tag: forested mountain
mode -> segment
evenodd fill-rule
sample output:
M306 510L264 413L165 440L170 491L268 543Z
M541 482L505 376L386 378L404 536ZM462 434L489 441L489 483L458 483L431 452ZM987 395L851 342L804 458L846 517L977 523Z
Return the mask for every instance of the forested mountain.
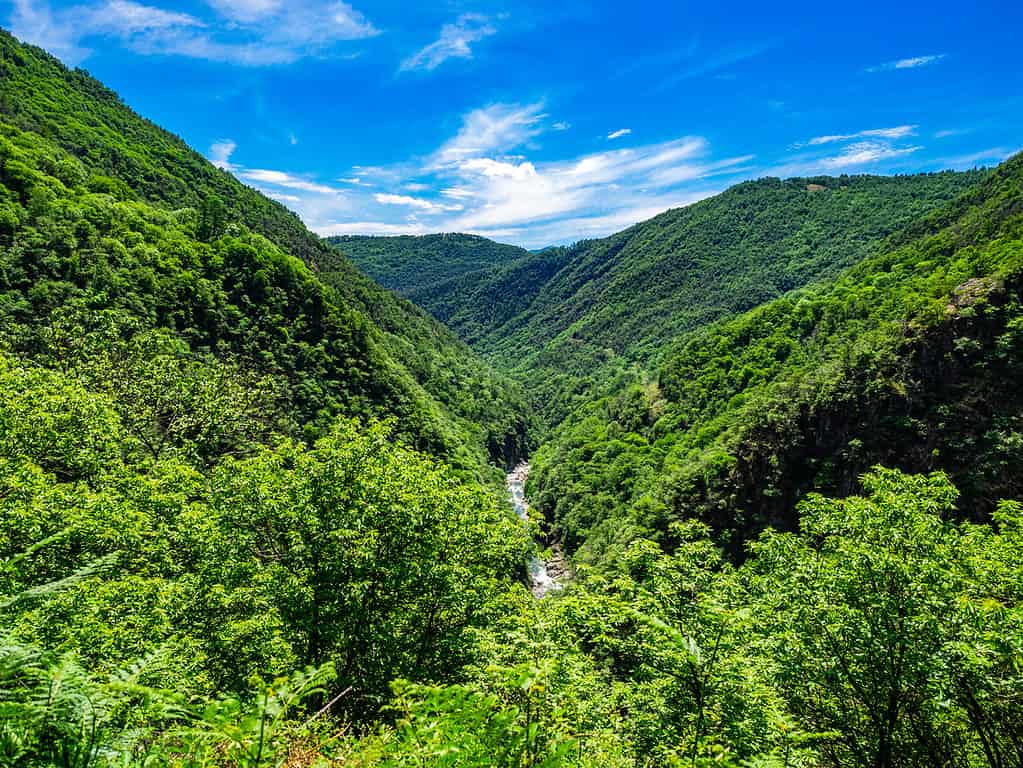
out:
M480 236L448 233L420 236L373 237L369 236L339 236L327 238L327 242L337 248L361 270L385 287L431 311L428 301L438 285L476 273L498 268L529 255L526 250L513 246L501 244Z
M517 373L550 419L557 421L624 370L653 362L669 339L723 317L739 314L796 288L834 276L871 252L886 236L950 200L977 181L977 173L942 173L893 177L854 176L780 180L766 179L740 184L722 194L682 209L672 210L608 238L580 242L567 249L552 249L469 278L407 292L500 367ZM399 263L408 264L411 257L402 251Z
M1018 446L1023 442L1023 406L1018 385L1023 369L1023 348L1019 343L1023 211L1020 207L1023 156L1016 156L957 201L894 236L880 250L826 283L789 293L750 312L680 337L654 376L578 411L537 456L538 493L570 542L598 549L656 530L666 534L671 520L695 516L715 527L738 553L747 537L767 524L791 529L797 522L791 511L808 490L845 494L855 490L858 476L877 463L913 472L943 470L958 484L962 515L986 519L1001 498L1023 497Z
M372 282L288 213L138 116L88 76L0 33L0 765L22 768L206 767L513 768L882 768L1023 766L1023 394L1023 155L987 173L752 182L603 240L519 256L497 267L441 266L423 301L533 390L494 372L433 318ZM546 396L556 427L531 457L532 518L519 521L492 481L530 448L533 403ZM572 570L562 589L535 600L526 581L539 538L565 549ZM475 241L486 257L519 252ZM371 254L388 255L388 241L364 241Z
M485 456L511 463L526 443L519 390L479 362L467 348L423 312L379 288L308 231L293 214L214 166L169 134L135 115L112 93L80 71L70 71L39 50L19 45L6 32L0 35L0 175L6 191L0 205L0 242L5 243L1 324L12 348L36 359L60 361L111 335L126 342L140 333L159 329L192 353L226 359L273 379L275 428L315 436L338 414L398 417L399 431L418 446L479 470Z
M367 279L286 211L138 116L98 82L0 31L0 757L1 765L179 764L261 764L250 744L273 732L264 718L250 731L248 689L283 681L262 699L262 716L280 718L339 674L353 686L346 708L353 718L380 710L395 678L448 683L477 651L476 635L487 624L491 598L518 587L529 546L526 530L493 492L503 465L516 461L525 447L528 411L519 388L491 370L437 321Z

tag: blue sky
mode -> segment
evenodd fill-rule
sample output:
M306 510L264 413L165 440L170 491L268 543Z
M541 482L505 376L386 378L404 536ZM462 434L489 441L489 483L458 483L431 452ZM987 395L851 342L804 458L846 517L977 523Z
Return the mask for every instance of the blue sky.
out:
M534 248L608 234L667 209L708 196L744 179L765 176L856 173L900 173L990 165L1023 147L1023 4L1016 2L761 3L463 1L417 3L394 0L145 0L0 0L0 24L72 64L84 67L119 93L137 111L177 134L242 180L287 204L320 234L351 233L383 234L467 231Z

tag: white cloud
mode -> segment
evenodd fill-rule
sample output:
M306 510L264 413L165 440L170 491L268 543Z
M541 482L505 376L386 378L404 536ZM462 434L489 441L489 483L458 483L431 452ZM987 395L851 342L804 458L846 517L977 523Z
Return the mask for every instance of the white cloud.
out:
M651 176L651 183L657 187L667 187L695 180L708 178L725 173L734 173L751 170L746 164L754 159L755 155L744 155L718 161L700 164L682 164L655 171Z
M896 139L914 135L918 125L902 125L897 127L865 130L850 134L841 134L820 136L812 138L805 143L809 146L813 146L864 138L873 138Z
M13 12L8 23L12 33L21 40L42 47L68 64L74 65L82 61L89 55L90 51L80 45L81 33L63 16L55 17L47 3L34 0L14 0Z
M457 205L436 203L423 199L410 196L378 193L374 195L374 199L379 203L383 205L393 205L410 207L428 212L455 211L463 210L463 206Z
M607 137L608 140L613 140L627 136L631 134L632 130L629 128L623 128L614 131L608 134Z
M127 0L109 0L105 4L82 9L79 21L88 29L98 33L105 32L125 36L175 28L200 28L205 26L202 21L188 14L169 11Z
M402 61L398 71L404 72L416 70L432 71L450 58L470 59L473 57L472 44L496 33L496 29L490 22L488 17L477 14L463 14L453 23L443 25L438 39Z
M387 234L457 231L507 237L530 247L607 234L666 209L685 204L719 190L727 178L750 173L751 155L712 159L708 142L697 136L552 160L531 157L536 150L532 139L554 127L546 122L542 104L495 104L466 113L456 134L427 156L386 167L358 166L345 181L353 184L349 194L335 197L308 194L294 207L313 230L322 234L348 233ZM372 179L382 191L365 190L352 182Z
M302 198L296 195L288 194L265 189L257 187L258 191L270 198L286 204L298 204L302 202Z
M531 162L523 162L518 164L495 160L490 158L475 158L466 161L459 166L461 172L471 174L476 172L490 179L505 178L521 181L537 177L536 169Z
M245 23L250 23L274 14L282 4L282 0L206 0L209 5L226 18Z
M462 215L449 222L447 228L458 231L503 230L518 228L539 229L556 220L579 218L597 212L605 219L616 211L639 207L658 190L673 187L682 179L689 181L700 179L719 171L723 166L699 162L709 149L706 140L691 137L673 141L588 155L558 162L538 163L527 161L514 162L488 157L467 159L449 173L460 182L442 193L477 202ZM727 162L734 165L745 158Z
M924 149L921 145L899 145L896 140L879 137L847 143L836 152L831 147L832 154L825 154L822 148L808 149L799 154L789 158L786 162L766 170L764 175L784 177L807 176L836 173L865 172L882 163L889 163L886 169L891 169L891 161L899 161ZM808 147L804 143L796 147Z
M442 189L441 195L455 199L469 199L474 197L475 193L471 189L456 187Z
M670 68L673 72L653 88L653 92L660 92L671 88L688 79L716 73L723 69L760 55L774 47L774 42L757 42L710 54L698 60L693 60L688 67L682 66L682 59L692 59L696 54L695 45L671 57ZM660 61L661 66L668 62Z
M20 38L43 46L69 63L78 63L90 53L79 43L90 38L116 38L129 49L142 54L172 55L253 66L289 63L306 56L317 55L339 42L368 38L380 33L364 16L346 3L333 0L210 0L210 4L225 21L219 22L128 0L102 0L70 6L53 13L46 0L15 0L15 12L11 20L12 29Z
M933 166L944 169L964 170L978 166L990 165L1002 162L1022 150L1021 148L1011 149L1004 147L994 147L976 152L958 156L939 158L932 163Z
M890 71L923 67L937 62L945 58L947 54L936 54L899 59L870 67L866 70L873 73L877 72Z
M563 121L558 121L560 122L555 122L552 126L553 129L557 131L567 131L572 127L570 123Z
M548 161L509 155L509 151L526 144L542 130L542 105L494 105L467 113L457 134L428 156L386 168L359 167L349 181L369 177L396 191L363 191L355 184L348 195L334 197L294 192L304 199L293 207L316 233L387 234L457 231L504 236L532 247L609 233L673 206L682 205L717 190L710 186L712 176L743 173L750 156L710 159L708 143L699 136ZM284 178L243 170L236 173L254 181L283 183Z
M897 148L886 143L873 141L851 143L839 155L822 159L820 162L823 169L838 170L856 166L864 166L914 153L920 151L922 147L916 146Z
M463 117L463 123L457 135L447 142L433 155L430 165L434 167L456 164L466 158L494 153L504 154L516 148L543 132L542 122L545 117L542 103L525 105L500 103L472 111Z
M639 222L647 220L670 209L684 207L717 193L719 189L708 189L671 196L660 196L624 207L611 213L565 218L526 228L520 227L481 229L475 232L486 237L510 239L534 247L570 242L581 239L605 236L624 229Z
M283 171L264 169L241 169L236 171L236 175L246 180L291 189L307 192L319 195L341 195L342 191Z
M216 166L225 170L232 170L234 167L230 161L230 159L237 147L236 142L230 139L221 139L211 145L208 154L210 161Z
M324 237L336 235L367 235L384 236L393 235L424 234L430 231L426 226L412 222L401 224L397 224L386 222L362 221L339 222L330 221L323 224L312 226L313 231Z
M290 0L282 5L283 11L269 18L274 31L268 35L270 39L293 44L322 44L337 41L360 40L377 36L381 33L364 15L345 2L324 2L317 0Z

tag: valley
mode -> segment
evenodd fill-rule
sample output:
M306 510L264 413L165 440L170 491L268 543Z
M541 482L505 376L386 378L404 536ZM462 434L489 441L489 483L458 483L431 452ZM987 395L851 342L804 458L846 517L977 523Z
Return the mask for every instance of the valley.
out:
M99 81L0 29L0 765L22 768L205 767L791 768L1023 766L1023 153L989 166L915 173L767 176L737 183L609 235L532 251L474 234L318 236L281 202L246 184L227 154L216 165L129 107ZM379 204L429 213L466 214L467 189L449 186L443 203L375 191ZM503 185L539 177L532 163L464 161ZM514 129L532 141L541 115L493 124L477 114L488 135ZM466 147L446 145L430 161L451 174ZM348 206L360 175L328 194ZM312 180L285 178L294 190L328 195ZM823 135L817 145L874 137ZM598 163L592 160L552 174L559 179Z

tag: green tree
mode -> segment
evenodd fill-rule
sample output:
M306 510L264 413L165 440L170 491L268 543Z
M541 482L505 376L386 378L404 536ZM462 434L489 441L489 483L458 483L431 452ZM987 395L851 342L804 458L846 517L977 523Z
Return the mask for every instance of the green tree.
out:
M957 492L943 475L909 476L879 468L862 479L867 496L836 500L815 496L802 504L802 534L766 534L754 547L749 570L758 575L751 583L778 684L794 715L812 729L837 734L822 746L822 755L829 764L881 767L900 765L969 764L1012 765L1019 758L1012 744L1020 712L1005 711L1004 690L1020 682L1018 666L1011 661L1019 646L1019 578L1006 556L1021 557L1017 512L1006 510L1002 535L985 526L948 522Z

